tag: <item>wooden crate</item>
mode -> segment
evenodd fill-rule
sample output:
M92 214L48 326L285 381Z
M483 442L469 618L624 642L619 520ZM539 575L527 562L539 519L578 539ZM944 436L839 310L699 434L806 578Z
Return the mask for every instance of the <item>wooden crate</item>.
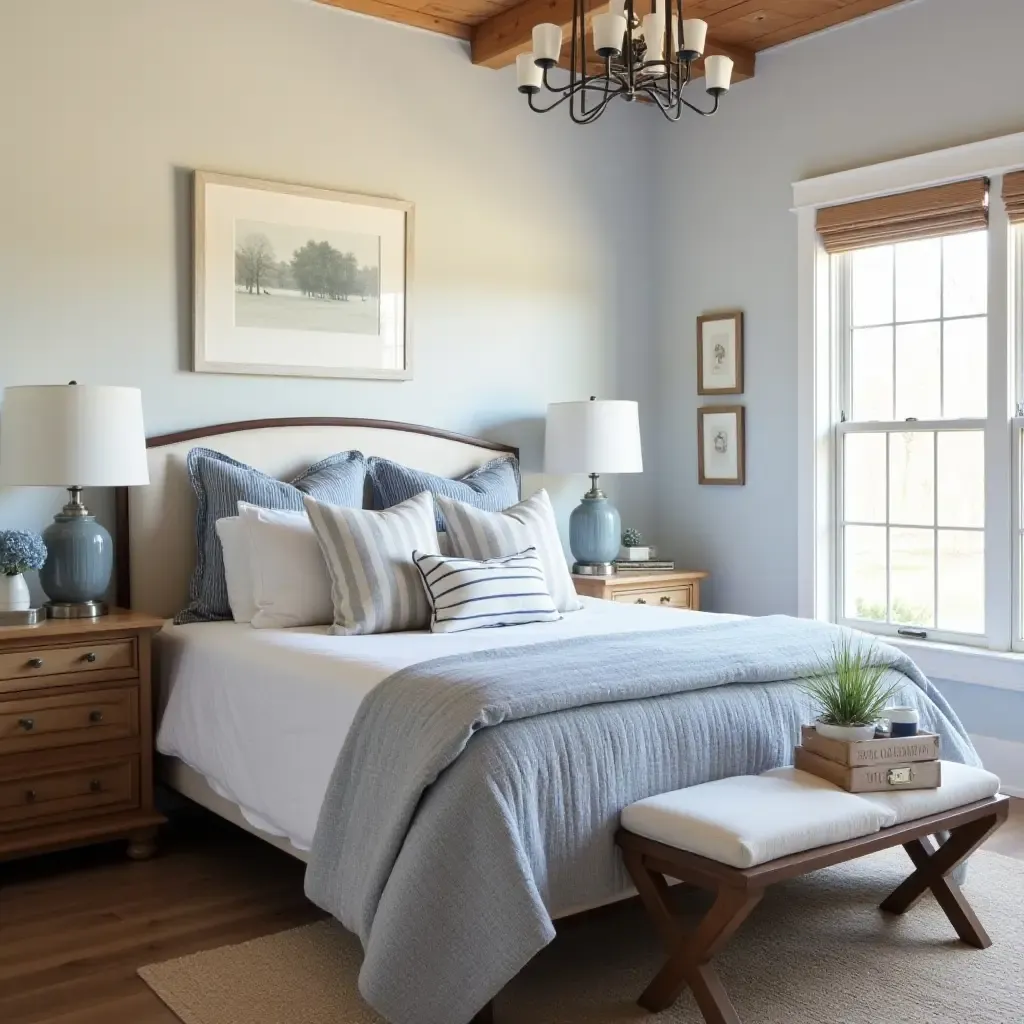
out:
M821 736L813 726L804 725L801 732L803 746L822 757L841 765L852 767L872 766L938 760L941 755L939 735L921 732L917 736L851 741L837 740Z
M941 762L937 760L851 767L842 765L821 756L799 745L795 750L794 764L796 768L822 778L851 793L890 792L935 788L941 786Z

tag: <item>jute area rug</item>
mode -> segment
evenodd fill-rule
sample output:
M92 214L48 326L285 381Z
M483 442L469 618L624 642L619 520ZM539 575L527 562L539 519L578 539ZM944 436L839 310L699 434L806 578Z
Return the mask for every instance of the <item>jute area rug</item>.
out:
M995 942L989 950L978 951L962 945L930 895L901 919L881 914L876 904L908 874L909 859L898 849L775 886L715 963L744 1024L1011 1024L1024 1021L1024 862L983 851L972 859L966 893ZM185 1024L382 1024L382 1019L362 1002L357 990L360 944L336 923L326 921L237 945L220 948L140 969L142 978ZM648 1016L633 1002L663 961L659 944L639 905L633 901L566 925L555 940L509 985L496 1002L497 1024L620 1024L648 1019L659 1024L701 1024L702 1018L687 992L670 1011ZM702 893L679 889L677 902L685 914L699 912L705 904Z

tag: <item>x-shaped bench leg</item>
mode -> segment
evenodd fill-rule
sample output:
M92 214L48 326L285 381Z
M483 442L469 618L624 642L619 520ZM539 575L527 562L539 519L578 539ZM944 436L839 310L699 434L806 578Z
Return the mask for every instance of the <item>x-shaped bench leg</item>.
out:
M670 952L668 960L638 1000L641 1006L653 1012L661 1011L672 1005L685 987L690 988L707 1024L740 1024L740 1020L721 982L709 962L728 941L761 900L764 891L723 888L718 891L714 904L692 933L687 934L680 927L666 901L668 888L662 875L647 867L640 853L630 850L624 853L626 864L645 906L656 925Z
M895 914L903 914L917 903L927 891L931 891L962 941L979 949L989 948L991 940L960 888L948 876L981 845L1003 822L998 816L993 815L970 822L950 832L949 839L939 847L931 837L918 838L903 845L916 867L915 871L881 903L881 910Z

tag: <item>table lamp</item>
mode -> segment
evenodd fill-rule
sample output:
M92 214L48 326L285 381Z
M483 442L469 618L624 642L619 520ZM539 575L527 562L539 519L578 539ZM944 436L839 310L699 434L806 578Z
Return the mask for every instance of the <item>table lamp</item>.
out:
M611 575L620 545L621 523L619 514L598 486L599 474L636 473L643 471L637 402L592 398L588 401L555 403L548 406L545 442L545 472L553 474L590 474L592 485L570 517L570 546L575 562L572 572L589 575Z
M113 564L113 547L110 535L80 500L83 487L138 486L149 482L140 390L127 387L80 385L73 381L66 385L6 387L0 418L0 483L30 486L65 486L69 492L69 501L42 534L49 553L38 579L49 600L46 614L55 618L87 618L105 614L108 608L102 599L108 587Z

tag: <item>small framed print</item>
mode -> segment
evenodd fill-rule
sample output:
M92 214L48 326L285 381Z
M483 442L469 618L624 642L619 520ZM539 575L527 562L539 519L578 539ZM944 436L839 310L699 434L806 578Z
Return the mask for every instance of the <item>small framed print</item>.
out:
M744 485L745 481L745 408L738 406L705 406L698 409L698 464L700 484Z
M744 388L743 377L743 312L736 312L705 315L698 318L697 342L698 354L698 394L704 395L719 394L741 394Z

